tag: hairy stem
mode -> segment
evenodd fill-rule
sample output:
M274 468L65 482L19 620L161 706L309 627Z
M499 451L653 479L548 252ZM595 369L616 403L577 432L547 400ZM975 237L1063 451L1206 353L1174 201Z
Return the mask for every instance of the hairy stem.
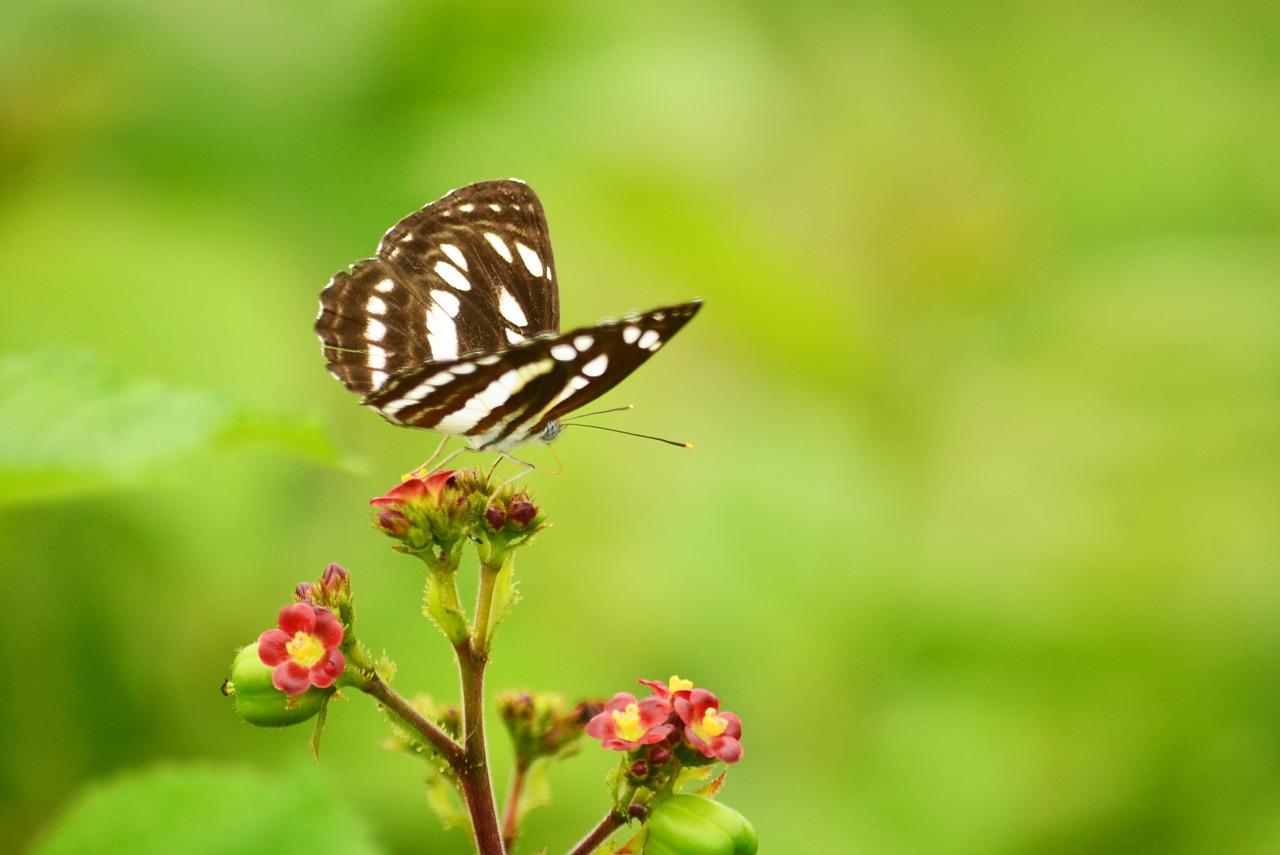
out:
M456 769L465 761L464 749L446 733L426 718L403 697L389 687L378 675L376 673L361 686L361 690L375 698L396 717L431 744L450 765Z
M568 855L588 855L600 845L615 831L628 821L627 815L614 811L610 811L593 830L584 837L569 851Z

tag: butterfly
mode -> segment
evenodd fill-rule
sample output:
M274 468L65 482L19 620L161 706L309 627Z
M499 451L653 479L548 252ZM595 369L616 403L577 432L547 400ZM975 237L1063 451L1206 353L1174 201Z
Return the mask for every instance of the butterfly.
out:
M496 180L471 184L451 192L401 220L385 234L374 256L336 274L320 293L320 311L315 326L331 374L391 423L465 438L472 449L504 453L529 442L550 443L564 431L564 417L613 388L667 343L701 309L701 299L665 306L561 333L559 326L559 295L546 217L536 193L520 180Z

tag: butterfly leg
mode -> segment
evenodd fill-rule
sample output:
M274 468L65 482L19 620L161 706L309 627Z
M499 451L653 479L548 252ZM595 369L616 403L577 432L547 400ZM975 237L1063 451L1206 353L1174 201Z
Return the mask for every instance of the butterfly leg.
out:
M433 471L441 469L461 453L462 449L458 449L445 457L437 464L435 462L442 452L450 437L446 435L441 440L437 447L429 458L411 472L408 477L424 477Z

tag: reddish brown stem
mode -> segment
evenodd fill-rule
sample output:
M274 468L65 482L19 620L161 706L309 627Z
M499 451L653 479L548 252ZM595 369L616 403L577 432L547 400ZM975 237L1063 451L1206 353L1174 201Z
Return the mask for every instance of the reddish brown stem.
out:
M513 847L519 832L518 824L519 808L519 803L523 793L527 772L527 768L524 763L517 759L503 813L502 826L502 835L504 843L508 849Z
M488 766L485 741L483 707L483 675L488 656L475 652L469 644L455 648L459 666L462 690L463 763L455 768L470 814L479 855L505 855L506 851L500 829Z
M393 714L431 744L452 767L458 767L464 761L464 749L447 734L427 719L404 698L393 690L375 674L360 689L376 699Z
M615 831L627 822L627 816L611 810L594 829L590 832L569 851L568 855L588 855L600 845Z

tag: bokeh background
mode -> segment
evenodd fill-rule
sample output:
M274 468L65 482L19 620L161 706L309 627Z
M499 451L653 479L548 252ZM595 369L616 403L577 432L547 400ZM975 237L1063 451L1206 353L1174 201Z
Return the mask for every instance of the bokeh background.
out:
M332 712L319 766L311 764L304 731L263 732L240 724L217 690L233 649L269 626L296 583L338 560L354 573L364 638L398 660L398 687L450 697L456 686L445 644L419 614L421 574L366 525L366 504L435 446L434 436L389 427L326 374L312 330L317 292L333 272L367 255L396 219L461 183L515 175L532 183L549 212L567 326L699 295L708 299L700 318L602 404L636 404L606 424L693 441L695 453L597 432L571 431L558 444L564 474L528 478L555 525L519 561L523 602L502 629L489 683L601 696L677 672L710 686L744 719L746 754L722 796L754 820L767 852L966 853L1145 852L1263 853L1280 850L1280 13L1275 3L583 3L10 1L0 22L0 352L91 354L130 376L217 394L249 409L320 420L358 468L337 468L267 447L182 454L154 484L8 505L0 511L0 841L32 846L85 787L164 763L303 771L342 795L383 853L467 851L426 809L418 761L379 748L385 729L361 697ZM603 775L614 759L592 748L553 772L557 803L535 815L523 851L562 851L604 812Z

